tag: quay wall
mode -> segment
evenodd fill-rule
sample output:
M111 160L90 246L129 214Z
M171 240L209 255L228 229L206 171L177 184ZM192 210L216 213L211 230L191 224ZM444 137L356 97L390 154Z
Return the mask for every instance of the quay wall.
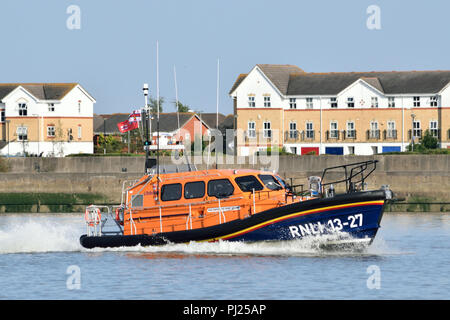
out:
M29 157L4 159L8 165L8 171L0 173L0 193L87 193L98 194L108 201L119 204L121 198L122 184L127 180L133 180L139 178L144 170L144 157L78 157L56 158L37 158ZM307 156L280 156L271 162L272 168L278 168L278 173L289 181L291 177L294 184L303 184L307 189L307 177L313 175L321 175L323 168L373 159L378 159L377 169L367 181L370 188L378 188L382 185L389 185L396 195L409 199L422 199L422 201L435 201L450 202L450 155L393 155L351 156L309 155ZM266 164L252 162L251 158L232 159L234 164L219 165L219 168L251 168L256 169L267 168ZM161 163L171 164L170 157L161 158ZM206 169L206 164L197 164L197 169Z

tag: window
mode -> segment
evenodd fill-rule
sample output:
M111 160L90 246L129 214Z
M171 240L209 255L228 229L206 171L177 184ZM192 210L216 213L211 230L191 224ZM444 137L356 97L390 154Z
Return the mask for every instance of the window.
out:
M0 122L5 122L5 110L1 110L0 113Z
M167 184L162 186L161 191L161 200L164 201L172 201L181 199L182 191L182 186L179 182L174 184Z
M378 108L378 98L376 97L371 97L371 107L374 108Z
M347 106L350 108L354 108L354 98L352 97L348 97L347 100Z
M47 137L55 137L55 126L51 125L47 126Z
M291 98L290 97L289 102L290 109L296 109L297 107L296 102L296 98Z
M204 197L205 193L205 182L201 181L198 181L194 182L189 182L185 184L184 189L184 195L185 199L191 199L200 198Z
M430 134L434 137L438 137L438 122L434 120L433 120L431 121L430 122Z
M82 137L82 127L80 124L78 127L78 139L81 139Z
M388 107L390 108L394 108L395 106L395 97L388 97Z
M272 175L268 175L260 174L258 176L267 188L271 190L279 190L284 188L280 185L280 184L277 179L275 179Z
M314 137L314 135L313 122L307 122L306 125L306 138L311 139L315 138Z
M254 138L256 137L256 133L255 122L248 122L248 137L250 138Z
M379 134L378 123L377 121L374 121L370 122L370 133L369 137L373 139L379 139L380 135Z
M346 138L356 138L356 136L355 125L353 121L349 121L348 123L347 121L347 125Z
M269 122L264 122L263 125L263 137L266 138L271 138L272 134L271 136L271 123Z
M413 106L416 107L420 107L420 98L419 96L415 96L414 98L413 96Z
M54 103L49 103L48 106L48 111L50 112L54 112L55 110L55 108Z
M338 129L338 123L336 121L332 121L330 124L330 138L333 138L338 139L339 134Z
M309 109L313 109L313 98L306 98L306 108Z
M298 135L297 126L296 122L290 122L289 125L289 138L292 139L297 139Z
M211 180L208 182L207 193L208 191L208 196L213 196L217 198L223 198L228 197L233 194L234 190L234 188L230 181L227 179L218 179L216 180Z
M430 99L430 106L433 107L437 107L438 105L438 97L436 96L432 96Z
M414 120L413 123L413 137L420 137L422 136L421 131L421 124L419 120Z
M27 127L17 127L17 131L16 132L18 141L27 141Z
M396 139L397 134L396 133L396 126L395 121L388 121L387 124L387 138L391 138Z
M255 97L253 96L248 96L248 106L251 107L255 107Z
M264 107L271 107L271 103L270 96L264 96Z
M27 116L27 104L25 103L20 103L18 104L19 116Z
M337 108L338 106L337 102L337 98L336 97L332 97L331 99L330 97L330 104L331 108Z
M243 192L252 192L253 190L258 191L263 189L263 185L259 182L255 176L249 175L250 176L245 176L236 178L235 181L239 187Z

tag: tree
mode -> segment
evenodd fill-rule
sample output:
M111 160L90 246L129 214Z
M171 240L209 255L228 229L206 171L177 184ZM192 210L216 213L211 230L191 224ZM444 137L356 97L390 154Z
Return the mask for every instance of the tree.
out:
M437 149L438 147L438 139L431 134L429 130L426 130L425 133L424 137L422 138L421 143L426 149Z
M158 107L158 100L155 98L150 97L149 100L149 106L152 113L157 113ZM163 111L163 107L164 99L165 98L161 97L159 99L159 111L160 113Z
M191 108L187 105L184 104L179 101L178 102L174 102L174 104L177 108L177 111L180 112L189 112L189 111Z

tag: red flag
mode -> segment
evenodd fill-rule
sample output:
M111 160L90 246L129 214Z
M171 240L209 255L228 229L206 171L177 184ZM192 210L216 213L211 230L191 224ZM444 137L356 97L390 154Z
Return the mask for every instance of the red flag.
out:
M127 119L126 121L118 123L117 125L120 132L123 133L127 132L128 131L133 130L137 128L138 128L138 123L137 121L131 122L130 123Z
M139 122L141 119L141 111L139 110L134 110L129 116L128 120L125 121L117 124L119 131L122 133L132 130L133 130L139 127Z

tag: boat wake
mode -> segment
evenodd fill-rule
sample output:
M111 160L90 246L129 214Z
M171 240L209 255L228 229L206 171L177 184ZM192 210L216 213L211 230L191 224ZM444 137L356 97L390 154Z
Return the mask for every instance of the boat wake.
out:
M339 240L342 245L343 235L332 235L307 238L299 240L285 241L270 241L249 243L225 241L211 242L194 242L183 244L170 244L159 246L144 247L140 246L130 247L84 249L79 242L79 238L84 229L79 228L80 216L68 216L55 218L54 216L44 217L21 216L8 219L0 225L0 254L21 253L81 252L129 252L159 255L172 254L210 256L214 255L227 256L306 256L361 255L381 255L400 254L395 250L389 248L379 236L370 246L352 244L348 245L344 241L345 246L330 246L330 244ZM343 240L353 240L345 236Z

